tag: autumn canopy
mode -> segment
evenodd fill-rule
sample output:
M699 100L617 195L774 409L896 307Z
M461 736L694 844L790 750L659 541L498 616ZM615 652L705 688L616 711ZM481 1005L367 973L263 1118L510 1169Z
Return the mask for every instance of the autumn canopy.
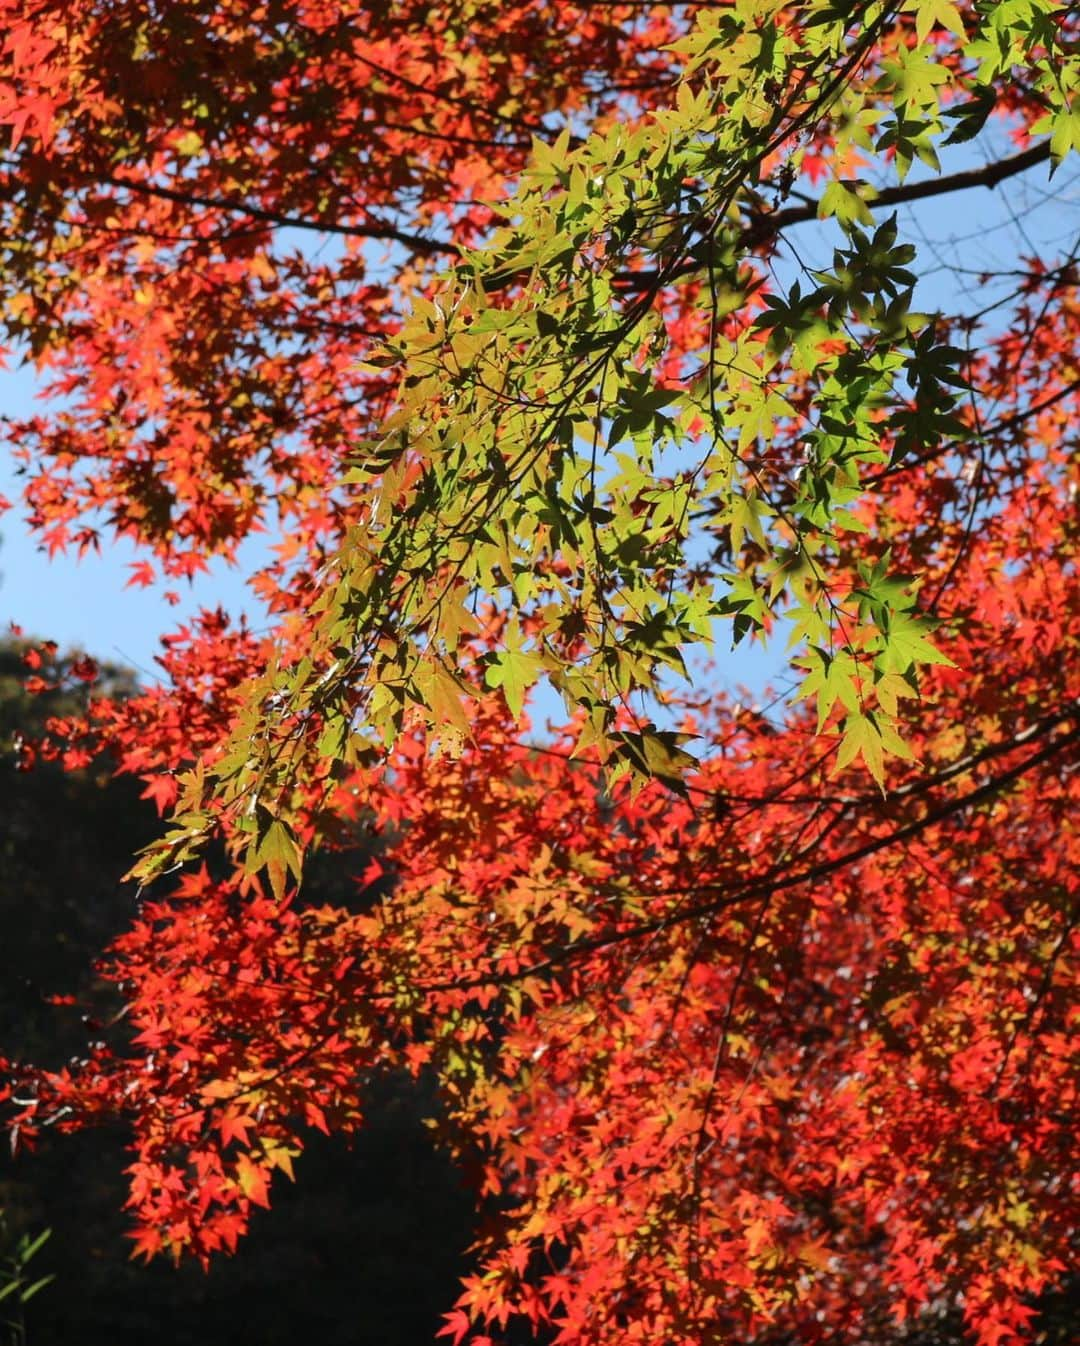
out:
M57 720L23 753L137 774L162 812L161 840L132 863L140 898L129 929L102 956L118 1014L73 1063L5 1063L7 1116L17 1141L122 1117L131 1134L130 1204L138 1252L207 1259L231 1248L299 1159L308 1130L360 1130L371 1079L397 1069L438 1082L438 1134L473 1178L484 1221L445 1334L456 1343L886 1343L957 1321L983 1346L1029 1337L1042 1296L1067 1276L1077 1235L1075 993L1080 799L1079 235L1060 201L1055 245L1016 248L1005 266L947 266L912 225L919 203L953 201L966 229L990 190L1062 192L1080 148L1080 19L1052 0L713 0L709 3L0 0L0 313L7 354L32 362L47 397L4 431L27 482L20 509L51 551L137 542L136 582L174 586L265 529L272 559L250 582L265 629L212 612L165 637L162 682L125 697L95 695L92 661L64 667L88 688L85 715ZM766 707L728 693L706 658L768 639L791 645L791 689ZM356 888L335 907L305 901L304 859L326 848L356 848ZM48 650L27 655L31 686L50 683Z

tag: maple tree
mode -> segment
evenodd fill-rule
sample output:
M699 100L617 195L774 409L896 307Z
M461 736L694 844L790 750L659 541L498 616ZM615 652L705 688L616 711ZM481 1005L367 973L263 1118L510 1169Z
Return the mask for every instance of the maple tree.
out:
M439 1080L442 1138L469 1168L492 1215L446 1335L479 1343L519 1330L567 1343L892 1339L952 1308L987 1346L1030 1333L1037 1296L1065 1274L1078 1217L1074 1168L1077 722L1077 244L982 276L994 299L931 314L898 207L1059 168L1080 142L1078 16L1046 0L655 4L358 5L338 0L145 4L8 2L0 113L13 130L0 181L8 338L34 358L54 402L8 430L29 476L25 500L47 546L89 548L106 528L144 547L135 580L190 575L261 527L279 531L274 558L252 581L273 620L265 635L211 612L165 639L165 685L53 720L36 751L81 767L108 747L170 820L133 872L144 886L138 915L101 964L123 1002L122 1027L65 1068L10 1066L13 1135L127 1118L138 1251L204 1258L235 1245L278 1171L291 1176L305 1129L358 1129L371 1073L398 1066ZM714 637L766 637L780 619L791 631L800 696L772 718L685 676ZM305 901L303 856L361 833L383 841L351 904ZM534 743L526 703L541 679L566 703L567 724ZM811 221L833 222L832 261L805 265L794 236ZM977 168L960 156L986 128L997 156Z

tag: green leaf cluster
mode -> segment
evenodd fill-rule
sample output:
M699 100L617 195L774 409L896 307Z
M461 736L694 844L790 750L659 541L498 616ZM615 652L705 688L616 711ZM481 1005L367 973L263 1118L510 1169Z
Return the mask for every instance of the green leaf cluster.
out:
M973 33L950 0L869 3L740 1L699 10L677 48L682 69L668 106L634 126L604 125L575 146L566 131L552 144L534 143L532 162L487 245L462 256L434 295L416 300L406 323L375 362L400 372L398 403L376 442L357 446L343 484L357 494L356 521L326 571L308 654L271 670L209 783L218 802L247 813L273 799L271 828L252 830L252 866L294 867L293 838L286 832L290 783L309 744L325 766L385 747L418 719L449 750L470 730L469 700L498 688L516 717L535 683L545 678L582 719L582 746L595 745L615 770L646 776L673 756L658 738L630 751L619 709L655 694L726 621L736 641L788 617L824 728L835 704L845 708L841 761L861 757L879 778L885 753L905 755L896 701L918 693L920 667L940 660L916 604L917 586L872 567L855 590L839 562L839 535L858 529L867 477L896 457L965 433L956 402L965 385L958 353L938 341L932 318L911 311L914 248L899 239L895 216L877 222L868 184L836 177L823 190L818 214L838 221L846 241L807 287L769 294L755 324L725 330L724 316L744 308L765 281L754 250L769 216L760 191L765 164L800 154L807 129L832 123L837 140L891 156L901 181L916 158L937 171L939 145L970 135L994 108L994 83L1020 64L1045 91L1055 160L1072 145L1077 72L1054 43L1052 7L1040 0L977 3ZM866 74L862 64L906 10L918 37ZM934 32L958 45L962 75L951 75L926 40ZM498 614L496 648L476 647L492 611ZM185 855L191 841L185 818L173 840Z

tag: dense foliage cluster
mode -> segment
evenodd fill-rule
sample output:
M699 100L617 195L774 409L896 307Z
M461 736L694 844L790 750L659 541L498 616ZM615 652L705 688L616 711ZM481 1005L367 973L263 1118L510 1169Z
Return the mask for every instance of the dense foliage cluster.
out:
M1080 142L1080 33L1075 12L1044 0L716 0L701 5L267 0L264 4L7 3L0 111L14 131L0 170L5 325L55 395L40 416L10 425L33 522L50 547L93 546L107 529L145 547L135 579L188 575L262 526L280 530L274 561L253 580L274 621L263 635L212 612L166 638L163 685L51 719L32 752L80 768L108 748L170 821L136 866L142 904L100 966L123 1003L122 1027L62 1069L11 1066L12 1132L22 1139L122 1117L131 1128L136 1249L204 1259L233 1247L312 1131L357 1130L378 1073L403 1069L438 1081L441 1138L472 1175L489 1216L446 1335L475 1342L889 1342L957 1311L983 1346L1030 1334L1035 1298L1064 1276L1077 1235L1075 981L1077 934L1079 243L982 277L994 298L933 313L897 208L1060 168ZM686 677L696 649L767 635L780 619L791 630L799 699L773 716ZM361 832L376 846L351 901L312 900L303 858ZM526 703L541 680L563 699L567 723L534 742ZM804 265L796 235L815 220L835 231L830 263Z
M71 1136L43 1132L32 1156L0 1150L0 1340L7 1346L76 1341L82 1346L196 1346L211 1340L237 1346L292 1346L300 1335L323 1346L355 1346L358 1336L386 1346L412 1346L433 1338L463 1268L475 1218L468 1190L423 1123L435 1103L430 1079L416 1082L400 1074L370 1082L368 1120L360 1135L307 1138L302 1182L279 1192L235 1257L217 1259L207 1275L195 1260L178 1268L167 1258L149 1266L129 1258L123 1119ZM75 658L43 652L37 675L61 687L32 695L24 691L26 642L0 642L0 930L0 1037L7 1053L53 1066L85 1053L88 1043L124 1033L123 998L92 967L97 954L131 921L132 892L120 882L134 852L155 836L157 811L133 776L113 776L105 759L73 771L48 761L18 775L13 746L39 738L46 719L84 713L88 684L62 685ZM361 851L324 851L305 872L305 893L311 902L339 901L349 893ZM136 690L132 678L104 664L94 690L122 698ZM76 1003L51 1004L57 990L74 995ZM42 1277L55 1277L46 1293L32 1293ZM46 1229L52 1235L28 1257Z

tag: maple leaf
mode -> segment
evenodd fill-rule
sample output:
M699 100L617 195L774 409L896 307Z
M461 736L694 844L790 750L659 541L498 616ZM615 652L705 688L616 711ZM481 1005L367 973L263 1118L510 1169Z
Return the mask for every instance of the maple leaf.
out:
M444 1315L445 1322L436 1335L437 1337L450 1336L453 1346L457 1346L471 1329L472 1324L468 1315L462 1309L456 1309Z
M141 1257L146 1261L150 1260L163 1249L163 1240L160 1232L157 1228L150 1226L144 1226L136 1229L131 1235L133 1245L131 1254L132 1258Z
M177 780L170 774L159 773L141 777L146 783L145 788L139 797L152 800L160 818L175 803L178 793Z
M269 1186L266 1173L262 1165L255 1161L248 1154L241 1154L236 1161L237 1179L240 1189L247 1198L255 1204L264 1207L269 1207Z
M236 1140L243 1144L247 1144L250 1138L248 1133L254 1128L255 1124L252 1118L229 1107L222 1115L218 1122L218 1128L223 1144L227 1144L231 1141ZM244 1186L242 1177L240 1185Z
M125 587L151 587L156 581L156 573L152 563L145 561L139 561L128 564L131 573Z

